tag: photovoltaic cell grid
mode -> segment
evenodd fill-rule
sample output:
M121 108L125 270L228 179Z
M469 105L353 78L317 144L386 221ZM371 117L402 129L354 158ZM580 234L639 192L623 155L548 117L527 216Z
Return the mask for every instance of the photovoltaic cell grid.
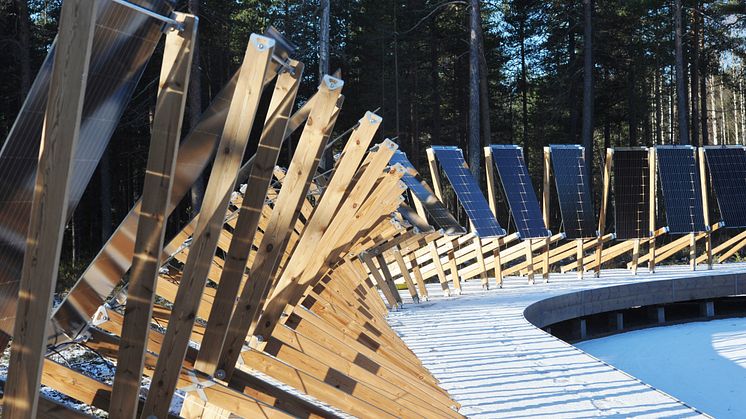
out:
M435 153L439 162L472 224L477 236L485 238L490 237L500 237L506 234L505 230L500 226L490 210L487 202L476 180L468 169L461 150L455 147L433 146L432 149Z
M712 148L706 147L705 153L722 220L727 228L746 227L746 150L741 147L734 147Z
M702 232L706 230L704 220L699 172L695 155L696 151L695 147L679 146L673 147L656 147L658 166L658 172L664 200L666 216L669 232L682 234L694 232Z
M391 164L399 164L403 166L407 172L402 178L402 180L416 198L421 202L427 213L434 221L437 226L445 232L443 233L449 235L464 234L465 230L445 207L437 198L432 191L421 178L418 172L403 152L396 150L390 161Z
M544 238L550 235L545 225L535 192L524 160L522 147L514 146L491 145L493 161L499 175L516 227L521 238Z
M552 166L563 224L567 238L571 239L596 237L596 227L591 188L586 175L585 148L578 146L563 146L550 146Z
M163 23L123 6L107 1L98 10L78 143L73 163L75 167L71 175L68 217L72 214L85 189L162 34ZM17 289L25 248L25 237L28 224L42 128L55 49L53 46L39 71L12 129L0 152L0 308L0 329L8 331L12 328ZM168 2L161 0L137 0L132 2L167 16L173 10Z
M624 150L616 149L614 155L614 196L615 218L615 231L618 239L632 239L648 237L650 232L649 223L649 180L648 151L644 149L630 149Z

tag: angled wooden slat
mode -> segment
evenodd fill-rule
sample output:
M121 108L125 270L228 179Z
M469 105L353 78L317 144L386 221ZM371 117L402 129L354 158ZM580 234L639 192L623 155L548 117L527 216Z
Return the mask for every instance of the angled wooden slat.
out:
M612 148L607 148L606 157L604 165L602 198L601 203L601 208L599 214L599 223L598 234L602 236L605 232L606 224L607 211L609 200L610 186L614 152ZM595 269L594 276L599 278L601 270L602 262L603 242L599 241L595 250Z
M164 350L160 355L143 413L144 417L151 415L158 417L164 416L168 409L186 351L201 293L204 288L210 263L215 252L228 204L227 193L233 188L261 97L263 83L274 48L274 40L254 34L250 38L237 84L206 192L194 239L174 306L174 311L165 338Z
M290 228L298 217L298 210L305 198L312 177L318 164L318 157L323 150L328 129L343 85L342 81L326 75L319 89L320 95L310 115L288 170L288 174L276 202L273 213L251 270L251 277L243 289L229 325L218 367L216 374L229 379L234 369L247 335L255 325L261 308L287 242Z
M67 0L62 6L59 31L50 82L40 152L21 277L9 368L3 401L3 416L11 419L36 418L43 355L46 349L46 323L50 315L68 206L69 177L79 133L96 17L97 2L93 0Z
M194 368L210 375L214 374L236 297L243 278L264 206L266 195L260 192L268 189L281 147L284 133L287 127L287 121L293 106L303 71L303 65L296 62L294 73L284 72L278 76L266 121L274 120L273 115L277 115L276 119L284 122L265 126L253 162L246 187L246 195L242 202L237 221L233 231L231 243L227 253L215 299L211 309L206 330L206 337L212 344L202 346Z
M188 87L195 41L197 34L197 21L194 16L178 13L175 18L185 26L183 31L172 31L167 35L160 77L160 88L154 116L150 148L139 214L138 231L135 243L134 257L129 284L119 361L117 366L109 412L111 418L135 418L137 411L137 403L142 373L145 346L152 313L156 278L159 274L160 265L159 261L163 246L168 209Z

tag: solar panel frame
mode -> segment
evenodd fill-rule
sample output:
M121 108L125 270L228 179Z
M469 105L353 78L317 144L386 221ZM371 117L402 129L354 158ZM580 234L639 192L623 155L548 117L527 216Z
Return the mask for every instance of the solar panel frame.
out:
M507 199L514 223L518 231L519 236L524 239L549 237L551 233L546 227L531 179L525 163L522 147L515 145L491 145L492 159L498 173L503 190Z
M615 229L616 237L621 240L645 238L650 236L649 214L650 206L649 177L649 150L646 146L638 148L614 148L614 195Z
M417 200L419 200L425 210L438 227L446 235L458 235L463 234L467 231L458 222L438 198L434 194L413 165L408 159L405 153L397 150L390 160L390 164L400 164L407 171L401 179Z
M742 146L708 146L704 148L711 181L724 227L729 228L741 228L746 227L746 149Z
M680 145L656 146L657 167L669 233L674 234L686 234L694 232L702 232L707 230L704 219L700 178L696 155L696 148L692 146Z
M568 239L595 238L598 234L590 182L586 181L586 162L585 147L578 145L550 145L551 163L558 197L560 213L562 218L565 234Z
M432 146L431 149L435 154L440 165L453 188L459 201L472 224L475 234L479 237L485 238L506 236L506 232L499 224L492 213L486 200L476 180L468 169L461 150L457 147L445 146Z

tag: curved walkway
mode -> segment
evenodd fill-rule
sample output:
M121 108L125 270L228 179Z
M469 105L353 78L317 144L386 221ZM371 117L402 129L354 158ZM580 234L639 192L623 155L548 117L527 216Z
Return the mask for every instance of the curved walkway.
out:
M479 280L464 283L464 295L449 298L439 297L439 284L432 284L431 301L413 305L404 294L405 308L390 314L389 322L453 397L463 405L460 412L470 417L506 417L515 418L538 417L691 417L704 416L701 412L558 339L546 333L528 321L523 315L527 308L540 301L563 295L547 302L563 302L553 307L560 311L548 311L548 305L537 304L525 313L539 324L548 324L560 318L567 319L590 313L581 313L593 305L579 304L578 295L586 296L585 303L618 300L619 308L630 301L630 290L643 290L640 295L652 295L650 290L659 289L665 297L673 289L677 297L703 298L681 290L698 288L693 283L718 285L725 295L733 294L739 282L746 288L746 279L740 279L741 274L746 278L746 264L715 265L714 270L690 272L688 266L660 267L655 275L641 273L634 277L626 270L605 270L599 279L589 276L579 281L574 273L552 275L550 284L544 284L537 276L537 284L529 286L524 278L508 278L503 289L480 290ZM648 299L643 305L671 300L653 301ZM594 312L606 311L601 303ZM685 278L700 278L693 282Z

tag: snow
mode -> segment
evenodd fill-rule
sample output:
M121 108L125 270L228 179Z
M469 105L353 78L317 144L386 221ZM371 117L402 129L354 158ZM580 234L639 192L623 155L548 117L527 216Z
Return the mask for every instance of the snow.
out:
M669 326L630 332L599 339L582 342L575 345L584 351L688 403L717 418L742 418L746 413L746 399L743 392L746 387L746 318L734 318Z
M453 297L441 297L439 284L428 284L431 301L413 305L407 293L403 292L404 308L390 314L389 322L453 398L462 405L460 412L474 418L511 417L691 417L704 416L700 411L661 390L630 375L548 334L529 323L523 316L524 309L536 301L574 291L645 281L664 280L690 276L741 273L746 271L746 264L716 265L713 271L689 271L687 266L660 267L654 275L642 271L635 277L627 270L604 270L601 278L577 279L576 273L554 274L547 285L538 276L536 285L528 285L525 278L507 278L503 289L493 288L483 292L478 279L463 283L464 294Z

